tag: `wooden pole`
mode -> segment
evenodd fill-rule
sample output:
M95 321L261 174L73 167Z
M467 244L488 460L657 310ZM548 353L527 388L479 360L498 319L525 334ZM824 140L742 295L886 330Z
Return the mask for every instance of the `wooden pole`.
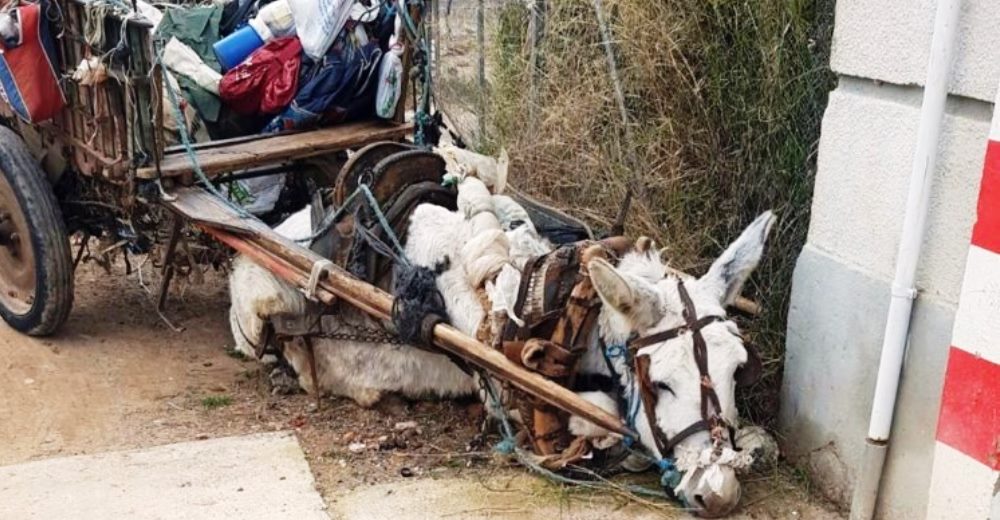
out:
M543 61L541 53L542 41L544 37L546 16L546 0L533 0L528 29L529 51L529 135L534 137L537 133L538 91Z
M485 13L484 0L478 0L476 13L477 21L478 75L478 115L479 135L477 141L480 146L485 142L486 127L485 117L486 107L486 84L485 61L485 28L484 23Z
M441 26L440 4L441 0L431 0L432 4L432 20L429 28L431 35L430 39L433 50L433 70L435 81L440 74L441 50L442 31Z
M597 20L601 34L610 76L623 127L625 143L623 149L627 163L626 167L630 170L629 181L626 187L626 193L611 231L612 235L621 235L624 231L624 224L631 206L634 195L638 194L644 200L645 189L639 171L640 166L635 147L637 146L630 123L626 102L615 55L613 36L605 16L601 0L593 0Z

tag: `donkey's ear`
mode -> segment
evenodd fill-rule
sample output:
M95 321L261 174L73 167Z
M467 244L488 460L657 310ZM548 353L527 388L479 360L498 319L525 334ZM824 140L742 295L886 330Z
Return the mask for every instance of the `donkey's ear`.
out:
M655 289L648 282L620 272L604 259L595 258L589 262L588 267L592 284L604 303L630 319L635 328L648 328L660 321L664 313Z
M723 305L730 305L740 293L744 284L761 259L767 238L775 219L774 213L767 211L756 218L713 264L708 272L699 280L708 291L715 293Z

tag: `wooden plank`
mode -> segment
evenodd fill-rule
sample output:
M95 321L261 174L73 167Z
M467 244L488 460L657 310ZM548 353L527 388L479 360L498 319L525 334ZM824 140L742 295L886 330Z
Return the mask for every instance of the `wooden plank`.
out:
M177 189L174 195L176 199L165 203L169 208L189 220L197 224L204 224L222 229L234 234L246 236L264 232L273 232L270 228L256 218L243 218L224 202L202 188L190 187Z
M401 139L412 132L412 124L397 124L380 121L355 122L307 132L263 136L247 141L238 141L229 145L197 150L196 156L203 171L210 177L237 170L278 162L311 157L362 146L375 141ZM193 165L184 150L164 156L160 168L163 177L178 176L193 173ZM137 170L137 176L142 179L156 179L156 167L144 167Z
M258 223L240 224L243 228L254 231L252 235L237 236L212 223L216 222L239 228L235 223L251 220L239 217L234 210L215 198L215 203L199 188L181 188L173 194L177 199L165 204L177 213L198 223L207 233L243 253L278 276L299 287L304 289L313 265L324 260L321 256L279 235L269 228ZM581 398L571 391L508 360L502 353L483 344L448 325L440 324L433 329L435 345L446 351L456 355L525 391L569 413L580 416L607 429L625 435L635 436L620 419ZM325 302L341 299L379 319L390 319L394 299L390 294L356 278L342 268L334 267L326 278L320 280L316 296Z

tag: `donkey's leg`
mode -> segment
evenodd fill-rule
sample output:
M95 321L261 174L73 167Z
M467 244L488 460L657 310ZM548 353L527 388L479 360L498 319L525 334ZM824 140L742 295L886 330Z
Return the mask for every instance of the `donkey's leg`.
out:
M235 348L240 352L250 357L256 357L254 349L261 346L265 339L264 330L268 317L278 314L288 314L295 315L304 314L306 307L306 300L297 290L277 278L271 273L244 257L237 257L233 263L233 270L229 278L231 303L230 314L230 324L235 343Z

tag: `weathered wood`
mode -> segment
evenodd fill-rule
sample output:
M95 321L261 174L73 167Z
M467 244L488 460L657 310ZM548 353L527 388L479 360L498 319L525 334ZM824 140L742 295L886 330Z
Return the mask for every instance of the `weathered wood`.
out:
M198 188L183 188L175 191L176 201L165 203L168 207L199 224L205 231L249 257L283 279L301 288L306 287L312 266L324 259L317 254L286 239L265 226L257 224L233 225L233 220L241 220L234 211L219 200L211 210L213 199ZM479 342L448 325L440 324L433 329L435 344L444 350L456 355L510 383L524 391L568 412L582 417L606 429L625 435L634 435L619 418L584 400L569 390L539 375L514 364L501 353ZM391 295L371 285L357 279L341 268L335 266L326 278L320 280L316 296L325 302L338 298L380 319L390 319L393 302ZM253 235L237 236L217 226L213 222L225 223L229 227L253 230ZM224 213L233 213L230 218L220 218ZM201 212L212 212L207 217Z
M190 187L176 189L177 199L166 204L175 212L196 224L204 224L222 229L234 234L246 236L261 232L270 231L270 228L258 220L242 218L230 207L203 189Z
M485 27L484 23L485 15L485 7L484 0L477 0L476 20L477 52L478 53L477 66L478 91L477 104L477 115L479 126L479 134L476 141L481 144L485 142L486 124L486 86L485 55L486 51L485 46Z
M413 68L413 46L419 42L412 41L409 31L405 29L402 32L403 54L401 59L403 74L400 84L400 96L393 119L397 123L403 123L406 118L407 101L413 78L410 73ZM420 19L420 7L412 4L409 8L410 19L419 27ZM415 109L419 107L412 107Z
M400 139L412 132L412 125L387 123L382 121L366 121L355 123L348 123L318 130L287 135L263 136L253 140L235 142L225 146L206 148L195 152L202 170L210 177L237 170L278 162L307 158L347 149L356 148L374 141ZM181 150L163 157L160 168L163 177L180 176L194 171L188 155ZM137 170L137 177L144 179L156 178L156 167L146 167Z

